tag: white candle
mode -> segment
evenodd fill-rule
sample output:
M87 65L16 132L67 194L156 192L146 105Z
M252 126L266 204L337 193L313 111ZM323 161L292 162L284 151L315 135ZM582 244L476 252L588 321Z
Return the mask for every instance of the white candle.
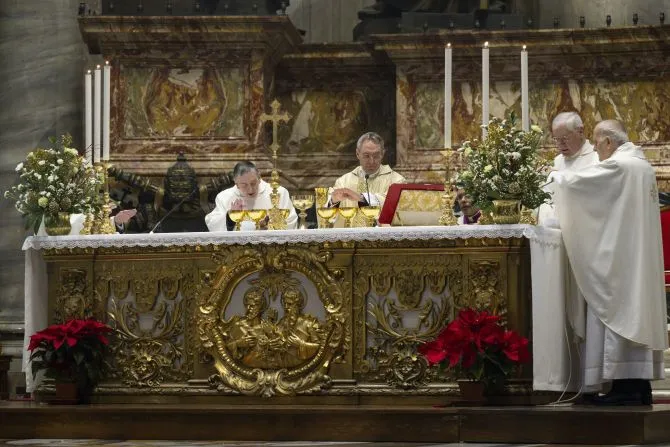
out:
M97 65L94 74L94 87L93 110L93 159L96 164L100 161L101 127L101 112L102 108L101 99L101 94L102 82L101 69L100 65Z
M529 112L528 83L528 54L526 50L526 45L523 45L521 53L521 98L522 120L522 129L525 131L529 131L530 127Z
M489 120L489 53L488 42L485 42L482 51L482 125L487 127ZM487 132L484 126L482 129L482 140L486 137Z
M444 68L445 72L444 85L444 148L452 148L451 128L452 96L452 50L450 42L445 49L445 62Z
M103 69L103 107L102 130L102 161L108 161L110 156L110 81L111 68L107 60Z
M85 118L84 122L85 130L85 158L89 163L93 163L93 144L92 125L93 119L92 115L93 111L92 102L92 73L89 69L85 75L85 95L84 100Z

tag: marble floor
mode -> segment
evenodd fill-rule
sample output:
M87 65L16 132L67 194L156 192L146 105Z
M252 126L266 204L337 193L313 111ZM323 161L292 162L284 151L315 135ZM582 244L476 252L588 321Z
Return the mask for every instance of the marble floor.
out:
M176 441L128 440L124 441L83 439L42 439L0 440L0 446L54 447L192 447L248 447L252 446L265 447L545 447L578 447L573 445L561 444L510 444L488 443L448 443L438 444L434 443L374 442L307 442L303 441L283 442L219 441ZM670 444L654 444L658 447L670 447ZM631 445L620 445L615 447L638 447Z

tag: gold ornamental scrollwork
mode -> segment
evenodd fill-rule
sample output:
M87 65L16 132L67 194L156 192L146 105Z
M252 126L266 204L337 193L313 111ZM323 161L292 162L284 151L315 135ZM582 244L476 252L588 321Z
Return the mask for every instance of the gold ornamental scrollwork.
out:
M62 322L75 318L82 319L94 317L97 301L91 292L88 283L88 275L86 270L74 268L62 268L59 273L59 282L54 313L55 321Z
M198 331L201 347L214 358L214 365L218 373L209 378L210 386L223 391L235 391L243 394L267 397L275 395L293 395L329 387L331 383L328 373L331 363L345 354L350 342L350 337L343 305L347 302L340 283L325 265L323 253L316 247L303 247L261 246L256 248L234 247L226 248L214 257L220 264L217 271L201 284L198 290ZM243 310L242 314L231 314L230 307ZM308 287L317 293L308 294ZM313 314L317 310L321 313L320 317Z
M436 379L439 373L435 368L429 368L425 359L417 353L417 346L421 343L435 337L446 323L453 317L456 302L463 299L463 261L461 255L448 256L430 255L419 258L396 258L385 256L367 256L356 259L357 278L354 285L354 316L355 326L354 370L359 379L375 382L383 381L397 388L410 389Z
M193 374L193 362L185 327L193 308L186 303L194 302L194 287L195 268L176 261L148 261L140 268L136 265L102 263L101 271L96 275L96 293L106 299L110 325L115 329L112 345L112 352L118 378L125 384L134 387L156 387L167 382L187 381Z

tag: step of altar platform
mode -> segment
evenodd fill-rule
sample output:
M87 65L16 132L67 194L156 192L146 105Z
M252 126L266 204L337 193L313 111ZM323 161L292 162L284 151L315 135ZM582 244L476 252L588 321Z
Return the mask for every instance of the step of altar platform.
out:
M664 404L651 407L631 407L603 408L578 406L490 407L468 407L340 406L299 406L255 405L251 406L136 404L104 404L72 406L3 401L0 405L0 437L6 439L106 439L298 441L456 442L593 444L608 445L661 443L670 442L670 405Z

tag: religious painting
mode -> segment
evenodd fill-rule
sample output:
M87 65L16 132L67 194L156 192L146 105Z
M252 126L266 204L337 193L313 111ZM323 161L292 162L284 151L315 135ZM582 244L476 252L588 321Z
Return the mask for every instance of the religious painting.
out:
M311 90L303 89L288 93L280 99L293 118L289 125L280 130L280 141L290 154L306 154L311 153L354 154L357 139L364 133L371 130L378 131L387 142L391 133L388 123L395 120L379 93L366 88L356 90L344 91Z
M121 71L122 88L126 93L123 109L122 133L124 138L175 138L203 137L238 138L244 136L245 98L243 86L245 82L242 68L227 68L223 69L208 67L195 68L131 67L123 67Z

